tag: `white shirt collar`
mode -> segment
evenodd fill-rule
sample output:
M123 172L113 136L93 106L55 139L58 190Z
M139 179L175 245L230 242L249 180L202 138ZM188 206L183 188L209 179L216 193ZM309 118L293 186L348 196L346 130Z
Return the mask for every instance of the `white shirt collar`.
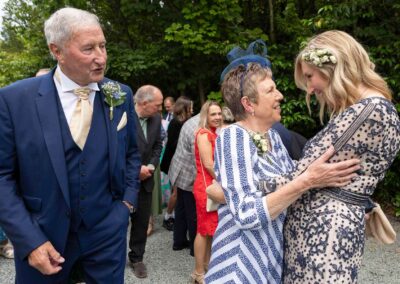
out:
M53 81L54 79L55 84L66 119L69 125L78 100L78 97L72 91L80 86L73 81L64 74L61 70L59 66L57 66L54 76ZM96 83L90 83L88 86L91 90L89 97L90 104L93 106L96 93L99 89L98 84Z
M57 78L57 74L59 75L58 77L60 81L58 82L60 85L62 92L71 92L75 89L81 87L81 86L76 83L69 78L64 74L59 66L57 66L55 73L56 80L58 80ZM87 85L92 91L99 91L98 83L97 83L94 82ZM85 87L87 86L82 86Z

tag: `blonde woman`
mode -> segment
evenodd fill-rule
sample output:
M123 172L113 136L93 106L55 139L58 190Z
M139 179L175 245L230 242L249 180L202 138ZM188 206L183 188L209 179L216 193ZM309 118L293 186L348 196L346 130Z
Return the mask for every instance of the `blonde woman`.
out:
M215 141L217 136L216 131L221 124L222 120L222 114L220 105L216 102L212 101L206 101L201 109L200 114L199 128L195 136L195 152L197 172L193 187L193 192L196 205L197 227L197 231L194 244L195 269L190 278L191 283L204 283L204 275L210 259L212 238L218 223L218 215L216 211L212 212L206 212L206 205L207 195L205 190L207 186L211 184L213 179L215 179L214 164L214 155Z
M328 112L330 119L325 128L309 141L304 150L304 155L292 176L296 176L308 164L323 152L331 143L336 144L337 152L330 161L341 161L355 157L361 160L362 169L358 178L344 186L311 191L303 195L289 210L284 232L285 240L285 258L284 283L356 283L361 263L365 240L364 231L365 208L369 206L369 198L393 161L400 148L400 124L397 112L391 101L391 93L386 83L374 70L374 66L364 48L350 35L341 31L327 31L311 39L303 50L298 54L295 65L295 79L297 86L307 92L307 103L311 95L315 95L320 104L320 115L321 121ZM282 179L276 179L276 184L284 183Z

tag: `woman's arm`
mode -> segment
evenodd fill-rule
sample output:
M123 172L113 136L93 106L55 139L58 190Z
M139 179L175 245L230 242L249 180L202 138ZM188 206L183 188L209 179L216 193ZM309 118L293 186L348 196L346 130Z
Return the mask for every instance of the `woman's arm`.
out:
M276 191L265 196L265 200L271 219L275 219L280 214L295 201L305 192L310 189L330 186L335 187L341 187L349 183L351 179L357 176L354 172L360 169L359 160L355 159L336 163L326 163L334 153L334 148L330 147L322 156L312 163L304 173L297 177L292 181L281 187ZM225 202L224 192L218 183L213 183L213 186L208 188L207 191L208 196L215 201L223 204Z
M354 172L360 169L359 160L357 159L353 159L336 163L328 163L328 161L334 153L334 149L332 145L322 156L309 165L306 171L297 177L292 181L281 187L276 191L266 195L265 199L269 212L270 217L274 219L301 196L305 192L313 188L321 188L329 186L334 187L341 187L347 185L350 181L358 175Z
M212 145L208 138L208 134L206 133L200 134L200 132L197 136L197 142L201 161L205 169L215 180L215 175L213 165L214 167L214 161L213 156Z

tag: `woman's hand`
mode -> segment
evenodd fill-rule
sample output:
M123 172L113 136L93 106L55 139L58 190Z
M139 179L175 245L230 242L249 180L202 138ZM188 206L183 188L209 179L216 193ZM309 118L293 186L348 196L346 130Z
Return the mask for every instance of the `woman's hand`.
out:
M350 183L352 179L358 176L355 172L361 168L359 159L352 159L340 162L334 163L328 163L328 160L333 156L334 152L334 147L330 145L330 148L322 155L312 163L308 167L306 171L298 177L304 184L304 191L313 188L336 187L342 187Z
M212 184L206 188L206 192L209 198L216 202L220 204L226 204L226 200L225 199L223 190L219 183L217 183L214 179L212 183Z

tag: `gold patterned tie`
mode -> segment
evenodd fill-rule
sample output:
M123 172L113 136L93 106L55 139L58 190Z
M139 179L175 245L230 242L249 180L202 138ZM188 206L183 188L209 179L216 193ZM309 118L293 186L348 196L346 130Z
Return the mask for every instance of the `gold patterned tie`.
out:
M74 111L69 125L71 134L73 139L78 146L82 150L84 146L90 129L93 111L93 109L89 101L89 96L91 89L87 87L78 88L73 90L73 93L79 97L76 107Z

